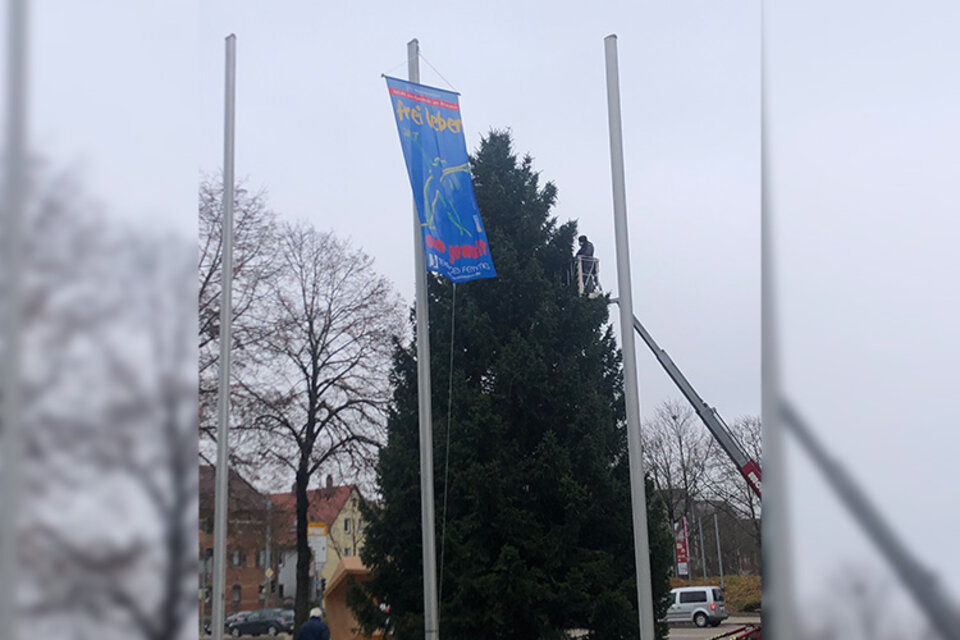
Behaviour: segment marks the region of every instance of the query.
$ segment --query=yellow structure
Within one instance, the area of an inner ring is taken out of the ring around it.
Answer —
[[[347,578],[351,576],[359,582],[366,580],[370,574],[369,570],[364,566],[360,558],[355,556],[345,556],[340,560],[327,584],[327,588],[324,597],[326,616],[326,621],[330,629],[331,638],[338,640],[367,640],[378,639],[382,635],[380,631],[375,632],[373,636],[364,636],[360,630],[359,624],[346,603],[346,595],[348,584]]]
[[[333,486],[332,476],[328,476],[325,488],[308,490],[308,530],[311,536],[316,536],[326,529],[326,560],[317,578],[318,583],[324,581],[328,587],[342,559],[357,558],[364,545],[364,525],[361,513],[362,497],[356,485]],[[284,600],[292,599],[295,593],[296,537],[296,498],[292,492],[272,494],[275,513],[282,513],[285,520],[275,531],[274,546],[282,555],[278,584],[280,592],[278,597]]]
[[[360,561],[359,554],[364,542],[362,517],[360,511],[361,496],[355,486],[351,486],[349,495],[333,521],[328,523],[327,558],[321,577],[325,578],[328,590],[340,562],[345,559]]]

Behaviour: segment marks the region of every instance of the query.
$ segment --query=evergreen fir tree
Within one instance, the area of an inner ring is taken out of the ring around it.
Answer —
[[[471,163],[475,191],[499,277],[457,285],[432,277],[429,283],[438,554],[441,560],[440,624],[442,637],[515,639],[561,638],[568,629],[589,629],[597,639],[637,638],[638,626],[629,479],[620,357],[608,319],[608,298],[587,299],[561,282],[572,260],[576,223],[559,224],[550,214],[557,192],[550,182],[541,187],[531,157],[515,158],[508,133],[490,132]],[[388,424],[388,443],[380,452],[377,473],[382,502],[368,509],[363,560],[373,571],[373,579],[351,591],[349,602],[368,630],[384,619],[374,602],[390,604],[390,622],[397,639],[423,638],[416,350],[413,343],[397,346],[393,376],[395,396]],[[648,516],[657,614],[664,615],[673,544],[660,506],[648,485]],[[455,315],[452,392],[450,396],[451,312]],[[452,417],[449,433],[449,472],[446,468],[448,411]],[[658,637],[666,637],[666,625],[658,623]],[[448,498],[444,517],[444,487]]]

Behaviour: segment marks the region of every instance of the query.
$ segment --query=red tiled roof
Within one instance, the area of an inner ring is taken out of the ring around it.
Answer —
[[[324,522],[331,526],[343,508],[354,489],[357,485],[345,485],[327,488],[307,490],[308,504],[308,522]],[[296,520],[296,497],[293,492],[270,494],[274,510],[288,514],[285,520],[287,524],[282,532],[278,532],[278,543],[295,545],[295,532],[291,530]]]
[[[295,547],[296,499],[294,492],[266,494],[260,492],[242,477],[238,472],[231,468],[229,480],[229,509],[230,517],[235,517],[241,513],[254,514],[265,523],[267,510],[266,499],[270,497],[276,527],[275,540],[279,546]],[[331,527],[352,493],[357,487],[353,484],[308,490],[308,522],[325,522]],[[208,465],[200,465],[199,483],[200,511],[201,518],[213,518],[215,473],[215,467]]]
[[[229,506],[230,510],[238,509],[250,511],[265,511],[266,497],[255,488],[234,469],[230,467],[228,482]],[[214,510],[214,495],[216,471],[213,465],[199,465],[199,482],[198,491],[200,504],[199,509],[201,513]]]

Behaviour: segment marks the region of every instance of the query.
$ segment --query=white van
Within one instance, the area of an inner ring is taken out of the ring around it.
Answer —
[[[722,590],[718,587],[712,586],[694,586],[671,589],[673,600],[668,610],[666,618],[668,622],[693,622],[698,627],[705,627],[709,624],[713,626],[717,626],[728,617]]]

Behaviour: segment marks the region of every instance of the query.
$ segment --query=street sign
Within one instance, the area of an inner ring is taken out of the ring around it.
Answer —
[[[266,577],[268,580],[272,579],[274,575],[274,570],[273,572],[272,568],[267,568],[265,572]]]
[[[308,534],[309,546],[313,552],[315,565],[321,567],[325,564],[327,557],[327,524],[323,522],[308,523]],[[323,570],[318,568],[318,571]]]

